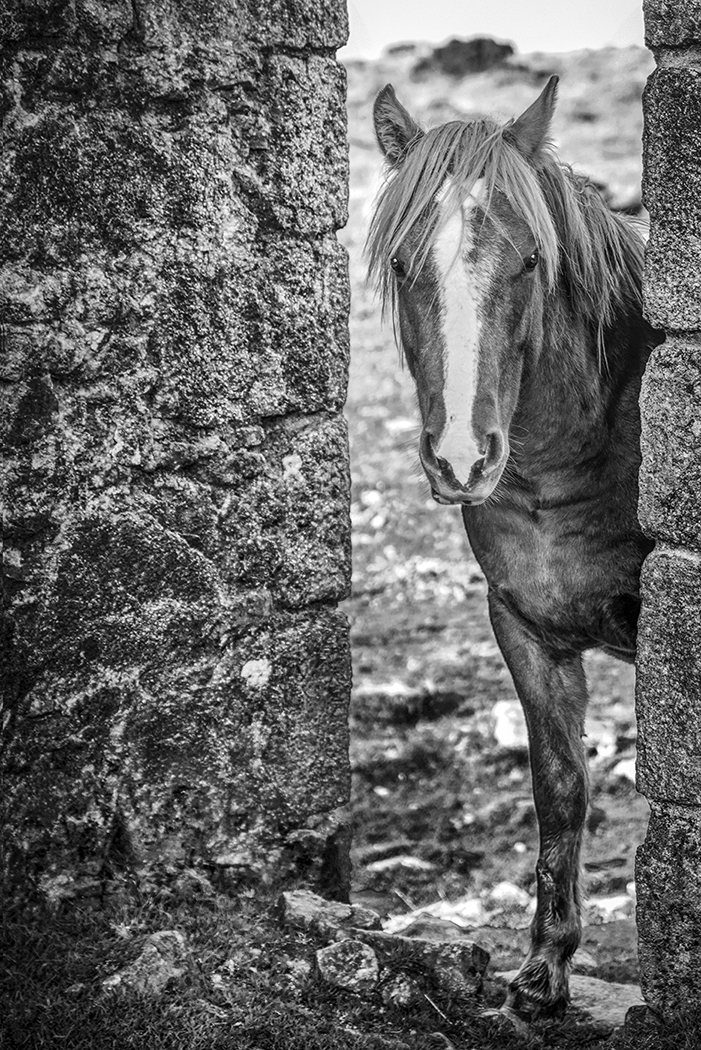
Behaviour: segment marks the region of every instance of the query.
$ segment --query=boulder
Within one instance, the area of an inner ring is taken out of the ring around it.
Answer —
[[[377,984],[379,973],[378,960],[373,950],[367,945],[358,940],[346,939],[335,943],[317,951],[316,955],[317,965],[321,978],[327,983],[337,988],[358,994],[368,993],[374,990]]]
[[[163,930],[150,935],[146,939],[142,952],[132,964],[102,981],[102,986],[105,991],[128,991],[144,995],[159,996],[170,981],[182,975],[185,971],[187,959],[185,940],[182,934],[175,930]]]
[[[355,927],[362,929],[379,929],[381,925],[380,919],[376,912],[362,906],[327,900],[308,890],[298,890],[283,893],[279,899],[278,906],[283,923],[289,926],[314,932],[324,936],[332,936],[341,929]]]
[[[473,998],[481,991],[483,975],[489,962],[489,953],[476,943],[466,939],[462,942],[438,942],[389,934],[383,932],[355,930],[354,934],[365,943],[372,947],[378,958],[381,966],[389,968],[394,972],[401,972],[409,963],[413,978],[422,972],[439,991],[445,995]]]
[[[511,44],[497,41],[488,37],[475,37],[467,40],[455,38],[444,45],[434,49],[430,55],[419,60],[413,68],[412,73],[415,78],[421,78],[437,73],[459,78],[469,74],[480,73],[504,63],[505,59],[514,54],[514,49]]]

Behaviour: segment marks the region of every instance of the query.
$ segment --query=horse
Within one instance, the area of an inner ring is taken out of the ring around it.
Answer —
[[[527,957],[510,985],[502,1011],[518,1024],[563,1013],[569,1001],[569,970],[582,933],[579,860],[588,796],[588,776],[583,742],[587,690],[581,654],[596,647],[632,663],[635,655],[641,563],[652,548],[637,519],[640,420],[638,402],[641,379],[650,351],[665,338],[643,318],[641,289],[645,236],[632,219],[610,211],[595,185],[559,161],[547,136],[556,103],[558,77],[552,76],[537,99],[517,118],[502,125],[491,118],[459,119],[424,132],[387,84],[374,103],[374,129],[388,173],[377,200],[368,233],[369,272],[394,320],[396,339],[415,383],[421,420],[419,458],[437,504],[460,505],[469,542],[487,581],[490,622],[525,712],[540,845],[536,869],[537,901]]]

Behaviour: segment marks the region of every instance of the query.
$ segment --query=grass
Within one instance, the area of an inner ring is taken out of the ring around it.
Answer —
[[[483,997],[478,1002],[443,997],[429,983],[419,1004],[407,1010],[384,1004],[381,991],[362,997],[340,992],[323,983],[314,970],[314,954],[321,942],[306,934],[279,926],[273,901],[245,895],[237,899],[215,896],[200,901],[154,901],[101,908],[73,907],[54,914],[9,918],[3,927],[0,1044],[4,1050],[222,1050],[420,1050],[450,1046],[460,1050],[517,1050],[528,1044],[501,1019],[480,1016],[486,1007],[498,1007],[504,989],[497,981],[486,981]],[[701,1032],[701,1013],[670,1028],[628,1037],[620,1033],[608,1039],[573,1012],[566,1020],[535,1026],[532,1045],[570,1050],[585,1046],[603,1050],[696,1050]],[[132,962],[139,954],[147,935],[160,929],[179,929],[189,946],[187,970],[159,996],[103,991],[101,980]]]

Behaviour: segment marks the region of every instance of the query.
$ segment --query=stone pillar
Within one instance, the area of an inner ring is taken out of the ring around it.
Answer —
[[[651,816],[647,837],[637,857],[638,925],[643,992],[648,1004],[667,1016],[697,1003],[701,958],[701,0],[645,0],[646,40],[658,63],[645,88],[644,200],[652,219],[645,278],[645,308],[650,323],[667,331],[667,341],[654,351],[645,376],[641,398],[643,462],[640,479],[640,520],[657,545],[644,566],[637,671],[637,705],[639,730],[638,787],[651,802]]]
[[[348,354],[346,257],[334,234],[346,219],[345,77],[333,54],[348,36],[344,0],[216,0],[0,0],[3,153],[0,167],[2,335],[0,426],[4,448],[4,547],[2,827],[5,892],[55,899],[103,893],[135,881],[145,887],[194,864],[230,879],[293,868],[295,848],[323,853],[324,815],[348,798],[347,716],[350,670],[347,623],[335,606],[348,590],[350,571],[347,440],[343,417]]]

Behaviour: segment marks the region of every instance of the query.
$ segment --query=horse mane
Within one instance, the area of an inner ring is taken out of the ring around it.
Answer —
[[[453,121],[428,131],[410,142],[398,167],[392,170],[378,198],[368,237],[369,273],[379,289],[384,309],[390,308],[396,319],[397,282],[388,264],[411,234],[413,249],[407,270],[409,279],[419,273],[428,256],[436,230],[437,212],[433,201],[450,175],[452,187],[447,214],[457,211],[479,177],[485,180],[488,213],[493,192],[500,191],[529,227],[539,248],[547,291],[554,291],[558,284],[576,305],[578,315],[594,327],[600,354],[604,348],[605,330],[613,324],[622,303],[642,309],[641,285],[644,241],[631,220],[611,212],[591,180],[559,162],[547,146],[532,162],[522,154],[510,132],[511,123],[503,127],[487,117],[470,122]]]

